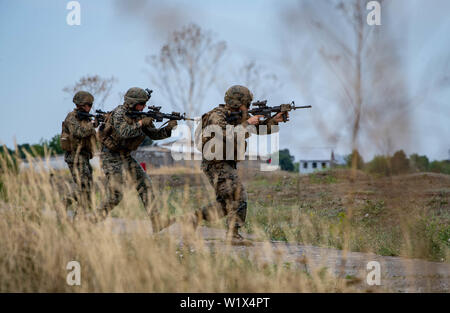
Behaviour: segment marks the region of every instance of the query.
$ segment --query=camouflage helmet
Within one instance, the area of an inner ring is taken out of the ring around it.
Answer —
[[[91,105],[94,101],[94,98],[92,94],[88,92],[84,91],[79,91],[74,95],[73,100],[73,102],[78,106],[79,106],[85,103],[90,103]]]
[[[149,97],[147,93],[144,89],[136,87],[131,87],[133,88],[128,89],[124,97],[124,105],[130,108],[134,107],[136,104],[141,103],[146,103],[149,99]]]
[[[227,90],[224,98],[226,105],[232,108],[238,108],[243,104],[247,105],[247,107],[249,106],[253,98],[253,94],[252,93],[247,87],[239,85],[234,85]]]

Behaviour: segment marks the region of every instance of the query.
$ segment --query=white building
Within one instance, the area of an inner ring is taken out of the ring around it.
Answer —
[[[318,171],[330,169],[335,163],[335,159],[334,155],[333,150],[329,149],[306,149],[301,151],[299,165],[299,170],[300,174],[309,174]]]

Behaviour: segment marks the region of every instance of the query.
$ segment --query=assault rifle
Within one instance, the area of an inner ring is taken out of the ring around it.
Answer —
[[[94,118],[98,120],[100,122],[104,122],[105,116],[108,113],[101,110],[96,110],[95,113],[98,113],[94,115],[86,112],[81,111],[77,111],[77,114],[80,119],[86,118],[89,119]]]
[[[274,107],[267,106],[267,99],[262,101],[257,101],[252,103],[253,108],[248,110],[248,113],[252,115],[263,115],[265,119],[273,118],[277,113],[283,112],[283,113],[298,109],[311,108],[311,105],[301,106],[296,106],[294,101],[288,104],[282,104],[278,106],[272,106]],[[233,122],[242,119],[242,110],[237,112],[230,112],[227,118],[227,122]],[[286,122],[287,118],[286,114],[283,114],[283,121]],[[272,113],[276,113],[273,116]]]
[[[91,120],[93,118],[95,119],[96,123],[97,126],[104,123],[105,121],[105,115],[108,113],[101,110],[96,110],[95,112],[96,114],[94,115],[86,112],[78,111],[77,112],[78,118],[81,119],[87,119]]]
[[[186,117],[185,113],[181,114],[180,112],[172,112],[171,114],[165,113],[160,112],[161,108],[161,106],[149,106],[149,110],[146,112],[137,111],[133,111],[127,112],[127,115],[131,117],[144,116],[153,118],[156,122],[160,122],[164,119],[173,120],[187,120],[194,121],[194,119],[192,118]]]

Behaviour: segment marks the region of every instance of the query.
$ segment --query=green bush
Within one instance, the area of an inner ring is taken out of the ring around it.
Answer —
[[[53,136],[50,141],[46,142],[47,145],[50,150],[50,153],[59,155],[64,153],[64,150],[62,150],[60,142],[60,135],[58,134],[54,136]]]
[[[367,164],[367,169],[369,173],[387,176],[391,174],[389,158],[385,156],[379,155],[374,157],[374,159]]]
[[[443,221],[442,217],[436,216],[431,216],[427,217],[424,217],[415,224],[413,233],[415,234],[414,243],[417,242],[421,249],[421,251],[416,251],[417,257],[427,257],[437,261],[446,260],[450,254],[450,227],[447,222]]]
[[[289,149],[279,150],[279,160],[280,168],[283,170],[288,171],[292,171],[292,173],[295,169],[294,162],[293,164],[294,158],[294,156],[290,155]]]
[[[18,167],[16,159],[13,153],[14,152],[9,149],[5,147],[0,147],[0,175],[6,170],[18,171]]]
[[[410,163],[411,167],[419,171],[424,172],[429,170],[429,159],[424,155],[421,156],[415,153],[410,156]]]
[[[354,164],[357,169],[362,169],[364,166],[364,161],[362,157],[359,153],[358,150],[353,150],[353,152],[345,157],[345,160],[348,167],[352,167],[353,163]]]
[[[60,135],[58,134],[54,136],[49,140],[40,139],[40,143],[31,145],[28,143],[22,144],[17,146],[17,153],[20,159],[25,159],[27,154],[31,155],[33,157],[44,157],[47,150],[50,155],[56,154],[57,155],[64,154],[64,150],[62,150],[60,142]],[[10,154],[15,153],[15,151],[8,150]]]
[[[434,161],[430,163],[429,169],[430,171],[439,173],[450,174],[450,162],[448,161]]]
[[[391,170],[392,174],[400,174],[408,172],[410,168],[409,160],[403,150],[398,150],[400,151],[395,152],[391,159]]]

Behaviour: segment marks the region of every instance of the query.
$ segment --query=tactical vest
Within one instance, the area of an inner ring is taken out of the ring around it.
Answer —
[[[194,132],[195,140],[195,145],[198,150],[203,153],[203,149],[206,143],[214,137],[204,137],[203,134],[204,129],[208,126],[207,123],[212,113],[219,112],[223,112],[226,116],[226,111],[223,105],[221,105],[202,115],[201,120],[201,125],[198,125]],[[237,147],[236,136],[234,139],[234,160],[237,160]],[[226,143],[224,137],[223,148],[223,160],[226,160]],[[227,121],[228,124],[235,126],[239,125],[242,121],[236,121],[232,123]],[[244,144],[244,152],[247,148],[247,141]],[[219,162],[222,160],[212,160]]]
[[[112,120],[112,116],[115,111],[114,110],[106,114],[105,119],[105,123],[99,128],[98,135],[99,140],[102,144],[105,147],[109,150],[115,152],[122,152],[127,153],[136,150],[145,139],[145,135],[133,138],[127,139],[122,139],[118,134],[113,125]],[[129,123],[136,122],[128,117],[124,117]]]
[[[201,120],[201,124],[196,127],[194,134],[194,139],[195,147],[201,152],[203,151],[203,147],[206,142],[207,141],[203,142],[203,135],[202,137],[203,129],[204,129],[209,117],[212,111],[211,111],[202,115]]]
[[[62,130],[60,138],[60,143],[61,147],[64,151],[71,152],[72,150],[73,149],[71,136],[67,127],[65,124],[64,120],[62,123]]]
[[[84,153],[88,154],[90,158],[92,158],[94,149],[95,141],[95,136],[90,136],[83,138],[78,138],[74,136],[70,132],[69,128],[63,120],[62,125],[62,130],[60,140],[60,144],[62,149],[67,152],[76,153]],[[73,115],[73,112],[69,113]]]
[[[98,135],[98,139],[101,144],[107,148],[112,151],[115,151],[116,146],[113,141],[112,137],[113,127],[111,120],[111,118],[113,111],[109,112],[105,115],[105,117],[104,124],[100,126],[97,133]]]

